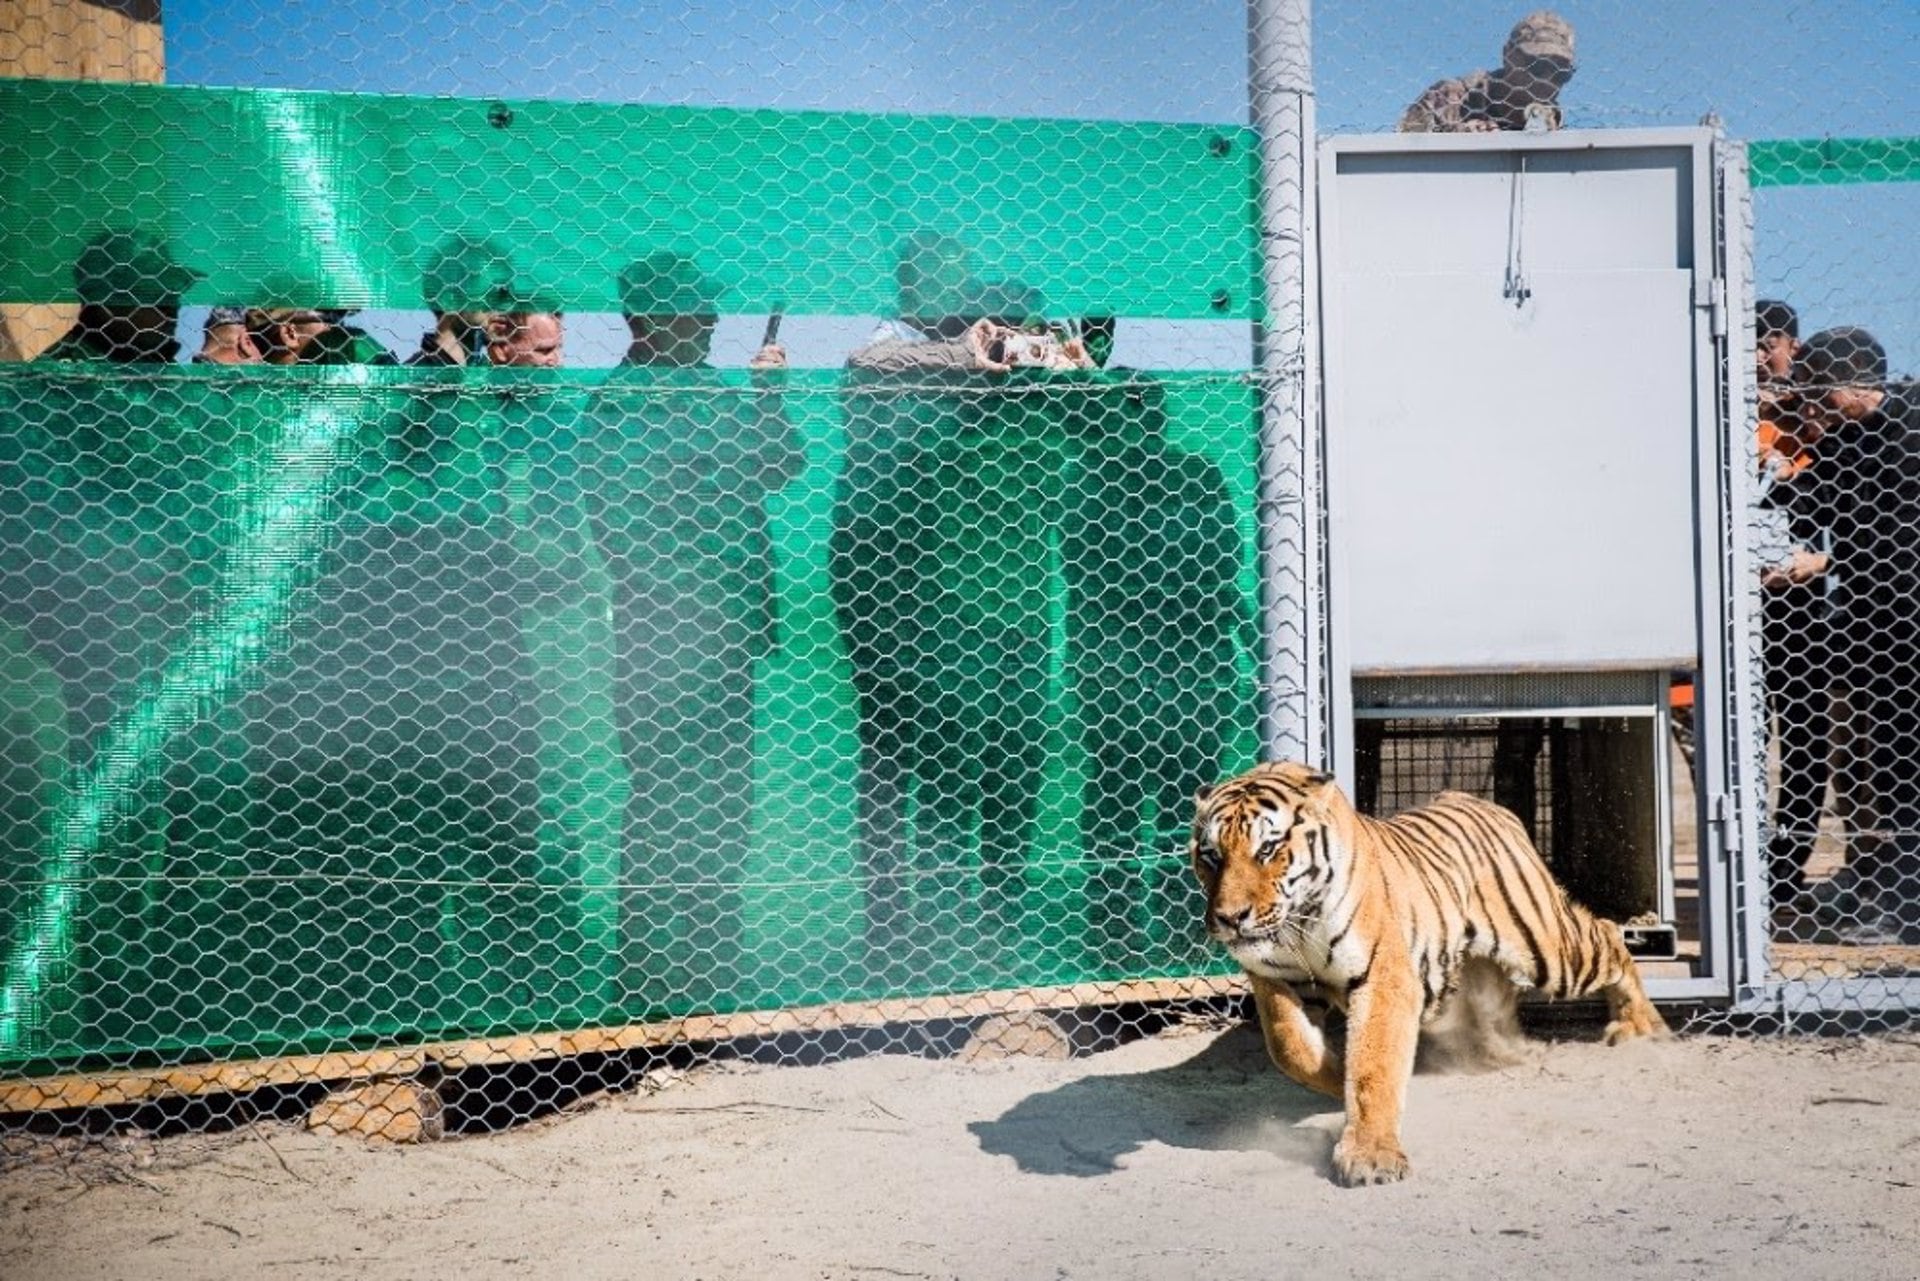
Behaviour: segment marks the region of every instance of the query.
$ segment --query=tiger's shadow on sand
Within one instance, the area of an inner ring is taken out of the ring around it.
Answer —
[[[1340,1121],[1340,1104],[1296,1085],[1278,1073],[1267,1058],[1257,1027],[1243,1026],[1221,1035],[1193,1058],[1140,1074],[1090,1076],[1024,1099],[997,1118],[968,1125],[985,1153],[1011,1157],[1023,1172],[1093,1178],[1120,1170],[1126,1157],[1155,1142],[1178,1148],[1270,1154],[1289,1162],[1326,1170]]]

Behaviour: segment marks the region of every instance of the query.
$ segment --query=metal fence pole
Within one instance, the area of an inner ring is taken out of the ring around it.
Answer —
[[[1255,330],[1255,358],[1260,396],[1258,545],[1261,580],[1261,751],[1266,758],[1326,761],[1328,752],[1324,674],[1325,636],[1319,499],[1320,453],[1313,405],[1318,365],[1311,306],[1314,104],[1312,81],[1310,0],[1248,0],[1249,104],[1259,143],[1259,233],[1265,306]]]

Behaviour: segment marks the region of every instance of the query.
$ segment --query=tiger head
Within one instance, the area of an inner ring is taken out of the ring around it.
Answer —
[[[1338,818],[1343,804],[1332,776],[1298,763],[1263,764],[1216,787],[1203,788],[1197,798],[1191,849],[1192,866],[1207,899],[1206,926],[1209,934],[1249,965],[1271,958],[1272,949],[1298,935],[1304,915],[1315,909],[1330,883],[1336,849],[1341,846]]]

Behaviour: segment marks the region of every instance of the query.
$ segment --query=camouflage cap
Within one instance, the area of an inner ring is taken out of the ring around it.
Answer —
[[[1887,381],[1888,361],[1884,346],[1867,330],[1857,326],[1841,326],[1818,332],[1806,340],[1794,361],[1793,382],[1810,389],[1828,389],[1836,387],[1880,387]]]
[[[248,318],[247,309],[243,307],[225,306],[218,306],[209,309],[205,322],[205,328],[209,329],[229,325],[246,325]]]
[[[1503,63],[1510,67],[1524,66],[1537,60],[1552,59],[1571,65],[1575,62],[1575,41],[1573,28],[1567,21],[1552,11],[1542,10],[1528,15],[1515,25],[1508,37],[1503,52]]]
[[[981,285],[971,272],[971,253],[961,239],[942,232],[922,231],[909,237],[901,246],[896,270],[900,309],[903,315],[927,318],[963,315],[978,302]]]
[[[204,273],[179,263],[165,242],[140,232],[106,231],[90,239],[75,262],[73,277],[79,302],[107,306],[176,306],[184,292],[206,278]]]
[[[717,315],[719,298],[727,291],[724,284],[703,272],[692,257],[684,253],[663,250],[654,252],[622,269],[617,280],[622,311],[628,315]]]
[[[425,261],[422,267],[423,297],[429,308],[439,313],[491,310],[502,296],[514,292],[514,272],[507,251],[491,238],[462,234],[447,238]]]
[[[1045,299],[1037,288],[1015,280],[993,282],[977,282],[969,289],[970,301],[964,310],[966,314],[995,320],[1005,324],[1019,325],[1043,319],[1045,312]]]

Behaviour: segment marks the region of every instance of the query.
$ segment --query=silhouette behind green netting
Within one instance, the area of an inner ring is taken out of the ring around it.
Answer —
[[[1239,586],[1241,551],[1232,500],[1218,465],[1168,442],[1164,387],[1149,375],[1116,370],[1114,384],[1094,401],[1081,428],[1060,546],[1067,593],[1067,641],[1087,771],[1082,813],[1088,928],[1106,962],[1120,968],[1146,957],[1166,956],[1194,934],[1195,905],[1184,845],[1195,791],[1221,776],[1224,754],[1253,712],[1251,693],[1238,672],[1253,649],[1253,620]]]

